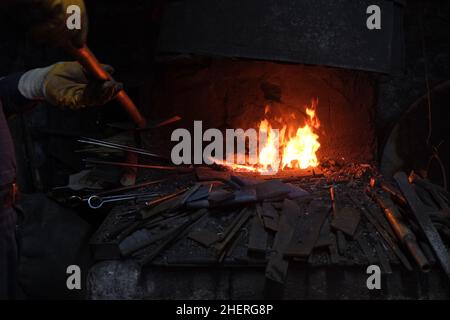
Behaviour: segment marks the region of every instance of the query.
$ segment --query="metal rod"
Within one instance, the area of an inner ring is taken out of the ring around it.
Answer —
[[[142,148],[132,147],[134,146],[122,145],[117,143],[113,143],[113,142],[96,139],[87,137],[80,137],[80,140],[92,141],[93,142],[105,144],[118,147],[124,147],[130,150],[141,151],[142,151]]]
[[[123,151],[136,153],[153,157],[156,157],[165,159],[165,157],[161,156],[162,155],[154,154],[149,152],[144,149],[133,148],[130,148],[127,146],[116,144],[111,144],[103,142],[99,142],[87,140],[79,139],[78,142],[88,144],[99,146],[107,148],[115,149]]]
[[[365,190],[369,196],[378,204],[383,211],[385,215],[396,235],[399,240],[403,243],[410,253],[422,271],[427,272],[431,269],[430,265],[427,259],[418,244],[415,236],[413,232],[406,225],[403,220],[402,216],[393,203],[389,198],[382,195],[379,195],[370,189]]]
[[[137,164],[122,162],[116,162],[99,160],[91,159],[83,159],[83,161],[87,163],[98,164],[110,165],[124,167],[132,167],[148,169],[168,170],[177,171],[182,171],[190,172],[193,170],[192,167],[185,168],[172,166],[165,166],[151,165]]]
[[[84,45],[80,48],[76,48],[72,46],[67,47],[68,50],[78,61],[86,70],[100,80],[107,81],[113,79],[102,67],[98,60],[88,47]],[[118,92],[115,98],[122,106],[128,113],[137,126],[142,129],[146,127],[146,119],[142,116],[140,112],[134,103],[123,89]]]

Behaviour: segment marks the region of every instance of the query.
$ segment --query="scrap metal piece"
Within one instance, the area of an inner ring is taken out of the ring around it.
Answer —
[[[292,192],[292,187],[291,187],[284,183],[279,180],[269,180],[246,188],[254,188],[256,191],[257,197],[259,201],[270,199],[278,198],[287,196],[288,194]]]
[[[353,237],[358,226],[360,219],[360,212],[355,208],[348,206],[346,206],[334,213],[331,225],[333,228],[341,231],[351,237]]]
[[[241,206],[256,203],[257,201],[256,194],[254,190],[237,190],[229,195],[229,199],[219,202],[214,202],[207,200],[200,200],[194,201],[187,203],[187,208],[224,208],[228,207]]]
[[[337,265],[342,264],[340,263],[346,259],[341,255],[339,254],[338,249],[338,245],[336,240],[336,236],[331,232],[329,236],[331,244],[328,246],[329,250],[331,264]]]
[[[192,201],[187,203],[187,208],[192,209],[198,209],[205,208],[205,209],[210,207],[210,204],[208,200],[195,200],[197,201]]]
[[[214,204],[218,204],[225,201],[234,199],[235,198],[235,194],[232,192],[228,191],[224,189],[219,189],[211,192],[208,196],[208,200],[209,202]]]
[[[330,235],[331,237],[331,231],[330,224],[328,219],[326,219],[322,226],[322,227],[320,231],[319,236],[314,246],[314,248],[319,248],[328,247],[333,244]]]
[[[401,191],[407,200],[410,208],[419,224],[426,236],[438,259],[444,271],[450,280],[450,257],[448,251],[425,209],[417,195],[412,185],[409,183],[407,175],[403,172],[397,172],[394,177]]]
[[[360,219],[360,214],[358,210],[352,207],[345,205],[344,204],[341,198],[341,195],[337,193],[336,187],[332,186],[329,190],[332,203],[333,214],[333,218],[331,224],[334,229],[339,230],[352,237],[357,229]]]
[[[399,204],[403,206],[407,206],[407,202],[406,200],[400,192],[393,186],[384,182],[379,179],[372,177],[370,180],[370,187],[373,188],[378,187],[380,188],[388,194]]]
[[[308,211],[309,214],[303,215],[300,223],[299,223],[301,242],[298,242],[298,238],[293,240],[283,254],[287,257],[305,258],[310,255],[319,236],[320,231],[325,219],[329,216],[330,208],[322,202],[313,201],[310,205]]]
[[[241,188],[241,186],[235,182],[231,180],[231,174],[228,172],[215,170],[209,167],[200,166],[195,168],[195,173],[198,181],[219,181],[224,183],[237,190]]]
[[[253,213],[249,208],[243,208],[238,215],[228,227],[223,234],[219,243],[218,242],[214,247],[217,251],[219,258],[223,251],[234,237],[247,221]]]
[[[385,253],[383,248],[382,247],[379,242],[376,242],[375,245],[375,249],[377,254],[378,260],[380,263],[383,269],[384,273],[389,274],[393,273],[392,272],[392,269],[388,258]]]
[[[368,223],[367,226],[369,233],[377,238],[375,244],[375,249],[377,254],[378,260],[383,268],[384,273],[388,274],[392,273],[392,270],[390,262],[390,257],[393,261],[397,261],[399,260],[395,260],[395,257],[392,252],[387,245],[386,247],[382,237],[371,223]]]
[[[122,256],[127,256],[140,249],[160,240],[164,238],[170,234],[172,230],[156,234],[153,232],[146,229],[139,229],[124,239],[119,243],[119,249]]]
[[[377,259],[374,255],[373,251],[366,239],[366,238],[362,232],[359,232],[355,237],[356,241],[358,242],[359,246],[361,249],[370,265],[376,264],[377,263]]]
[[[199,243],[205,247],[209,247],[215,243],[220,240],[220,238],[217,233],[207,230],[202,230],[198,231],[194,231],[190,233],[189,232],[188,238],[189,238]]]
[[[354,195],[350,194],[350,198],[359,208],[368,221],[372,224],[385,241],[390,247],[401,262],[407,270],[412,271],[412,267],[410,263],[397,244],[394,239],[382,226],[378,220],[374,218],[368,209],[362,204],[360,200],[355,197]]]
[[[230,177],[231,180],[241,186],[241,187],[255,185],[260,183],[264,181],[263,180],[259,178],[252,177],[248,177],[232,175]]]
[[[266,251],[267,241],[268,235],[263,226],[259,218],[256,215],[252,220],[250,230],[248,244],[248,253],[264,253],[264,255]]]
[[[431,248],[428,243],[421,241],[419,241],[419,244],[428,260],[431,266],[434,266],[437,262],[434,254],[432,249]]]
[[[430,267],[429,263],[418,244],[415,235],[405,223],[403,218],[399,211],[390,198],[377,194],[373,191],[367,190],[372,198],[375,200],[384,212],[386,217],[393,229],[398,239],[403,243],[419,266],[422,271],[426,272],[430,271]]]
[[[279,283],[284,284],[289,264],[288,262],[284,257],[284,253],[291,242],[298,220],[298,213],[300,209],[294,201],[286,199],[283,204],[283,208],[279,223],[279,230],[276,234],[274,241],[273,248],[274,252],[269,261],[266,267],[266,278]]]
[[[233,194],[233,198],[217,203],[213,203],[212,202],[211,207],[225,207],[229,206],[242,205],[251,204],[257,202],[257,198],[256,193],[254,190],[236,190]]]
[[[268,202],[265,202],[261,205],[257,204],[257,213],[259,209],[262,220],[264,224],[265,228],[275,232],[278,231],[279,216],[278,211],[274,208],[272,204]]]
[[[202,209],[190,215],[186,222],[182,223],[181,225],[173,229],[163,242],[154,250],[150,254],[145,256],[141,258],[139,262],[141,266],[144,266],[151,262],[155,258],[164,250],[179,239],[189,232],[190,228],[199,221],[203,217],[207,215],[207,210]]]
[[[450,196],[447,190],[441,186],[435,184],[431,182],[427,179],[421,177],[412,171],[409,176],[409,180],[413,183],[419,185],[430,192],[430,193],[434,199],[439,205],[442,209],[449,206],[448,201]]]
[[[339,230],[336,230],[337,245],[339,252],[342,256],[345,256],[347,249],[347,242],[345,236],[343,232]]]
[[[159,198],[151,201],[147,202],[146,203],[147,208],[142,209],[140,213],[143,219],[146,219],[152,217],[177,206],[179,202],[178,196],[184,193],[189,189],[185,188],[176,192]]]
[[[192,194],[187,198],[185,202],[187,203],[199,200],[202,200],[208,197],[209,193],[209,187],[202,185],[200,185],[199,189],[198,189]]]
[[[263,220],[265,228],[266,228],[272,231],[277,232],[279,229],[279,225],[278,221],[276,221],[270,218],[266,217],[264,217]]]

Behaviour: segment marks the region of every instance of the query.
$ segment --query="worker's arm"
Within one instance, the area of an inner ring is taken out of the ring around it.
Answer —
[[[118,92],[122,89],[122,85],[114,81],[101,81],[89,77],[81,65],[77,62],[60,62],[44,68],[38,68],[30,70],[24,73],[20,73],[8,76],[0,80],[0,98],[3,102],[5,115],[8,116],[22,111],[25,104],[31,100],[43,100],[58,107],[66,108],[76,110],[86,107],[103,105],[113,99]],[[103,65],[103,68],[109,73],[113,72],[112,67]]]

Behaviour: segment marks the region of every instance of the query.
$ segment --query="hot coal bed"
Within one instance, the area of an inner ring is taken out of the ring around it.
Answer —
[[[130,92],[144,107],[151,129],[133,131],[115,121],[96,137],[79,139],[77,154],[86,164],[85,170],[72,176],[69,185],[78,187],[77,197],[67,197],[72,193],[54,188],[51,195],[66,206],[73,205],[104,214],[90,240],[90,246],[94,261],[87,277],[87,296],[92,299],[260,299],[425,299],[449,297],[450,262],[448,256],[450,239],[448,179],[448,136],[443,108],[448,97],[447,71],[431,64],[426,74],[410,75],[423,64],[423,41],[409,39],[415,30],[412,22],[421,12],[417,2],[405,7],[403,1],[379,1],[387,22],[378,33],[357,26],[366,24],[366,15],[359,16],[371,3],[364,1],[290,1],[256,0],[237,5],[226,1],[174,1],[165,7],[156,48],[144,48],[146,53],[156,50],[155,64],[145,66],[152,71],[152,79],[140,79]],[[204,150],[211,143],[195,136],[194,121],[201,121],[202,131],[217,129],[225,138],[227,129],[281,130],[282,140],[277,171],[272,157],[261,157],[265,145],[260,145],[257,164],[238,164],[217,157],[209,164],[190,163],[174,166],[169,158],[178,141],[170,141],[175,129],[185,129],[192,135],[191,148]],[[429,139],[429,98],[433,99],[433,136]],[[367,280],[379,270],[381,282]],[[435,59],[450,59],[448,49]],[[114,197],[127,195],[131,198],[116,203]],[[129,20],[138,14],[139,9],[129,11]],[[425,80],[434,81],[426,92]],[[434,25],[428,32],[435,35]]]

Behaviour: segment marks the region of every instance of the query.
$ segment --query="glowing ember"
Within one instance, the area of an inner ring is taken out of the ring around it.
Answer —
[[[222,160],[214,158],[211,158],[210,160],[219,165],[220,165],[231,168],[233,171],[240,172],[259,172],[257,167],[251,166],[243,165],[227,162],[226,160]]]
[[[310,106],[305,108],[307,118],[303,127],[288,127],[285,125],[277,131],[273,129],[269,120],[265,119],[259,123],[259,130],[260,134],[258,164],[254,165],[241,165],[214,159],[216,163],[229,167],[235,171],[241,171],[258,172],[264,174],[275,174],[279,169],[294,168],[306,169],[312,167],[317,167],[319,164],[316,153],[320,147],[319,136],[313,131],[321,126],[316,114],[316,108],[318,104],[318,99],[312,101]],[[270,109],[266,107],[265,111],[266,117]],[[277,122],[283,122],[282,119],[276,119]],[[295,115],[290,116],[295,119]]]

